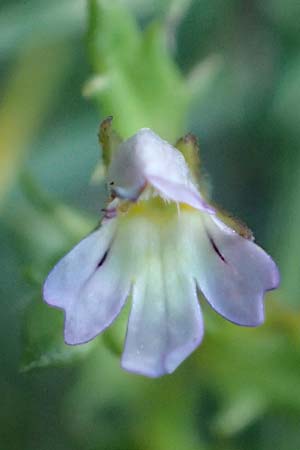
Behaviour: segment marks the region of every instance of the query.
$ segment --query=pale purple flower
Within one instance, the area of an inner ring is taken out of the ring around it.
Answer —
[[[149,129],[143,129],[120,145],[113,156],[108,173],[108,182],[113,198],[106,208],[105,216],[100,227],[85,238],[60,261],[49,274],[44,286],[44,299],[50,305],[61,308],[65,311],[65,343],[70,344],[80,344],[91,340],[109,326],[117,317],[129,296],[133,296],[121,365],[124,369],[152,377],[170,373],[200,344],[203,336],[203,321],[197,294],[198,288],[213,308],[228,320],[244,326],[257,326],[264,321],[264,309],[263,298],[266,291],[276,288],[279,282],[278,269],[270,256],[250,239],[244,237],[219,219],[215,209],[207,204],[201,195],[193,179],[181,152],[163,140]]]

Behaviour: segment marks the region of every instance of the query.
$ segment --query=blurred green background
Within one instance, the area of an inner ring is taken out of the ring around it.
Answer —
[[[0,8],[0,239],[1,353],[0,366],[0,450],[254,450],[296,450],[300,448],[300,238],[300,35],[299,28],[300,4],[298,0],[118,0],[42,0],[2,0]],[[100,155],[97,140],[98,122],[111,113],[118,131],[126,137],[142,126],[149,126],[171,141],[190,131],[199,136],[202,163],[210,176],[213,200],[246,222],[254,232],[257,240],[278,262],[282,276],[281,289],[267,296],[266,323],[258,329],[243,329],[226,322],[204,305],[206,332],[202,346],[170,376],[153,380],[126,373],[119,368],[119,358],[109,349],[112,336],[99,337],[90,344],[73,348],[66,347],[62,340],[62,313],[47,307],[41,300],[41,283],[53,263],[97,223],[106,196],[103,182],[89,183]]]

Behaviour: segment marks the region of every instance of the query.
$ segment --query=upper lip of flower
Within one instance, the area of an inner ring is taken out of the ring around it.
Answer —
[[[265,292],[278,287],[279,275],[276,265],[268,255],[252,241],[245,238],[221,221],[216,214],[216,209],[207,204],[190,178],[188,169],[180,152],[154,134],[151,130],[144,129],[122,144],[109,170],[109,178],[114,183],[112,188],[116,196],[106,208],[102,226],[85,238],[56,265],[45,282],[43,295],[46,302],[65,310],[65,339],[68,344],[83,343],[93,338],[111,324],[122,308],[128,296],[132,291],[132,304],[122,362],[124,369],[150,376],[159,376],[173,371],[200,344],[203,334],[203,321],[196,293],[198,287],[214,309],[230,321],[247,326],[258,326],[264,319],[263,297]]]
[[[210,213],[214,213],[214,209],[205,202],[196,186],[192,181],[192,177],[181,153],[167,142],[158,137],[155,133],[148,129],[142,129],[135,135],[120,145],[116,155],[112,162],[108,172],[109,184],[113,183],[112,189],[115,195],[125,199],[136,200],[147,184],[151,185],[163,198],[173,201],[188,204],[196,209],[203,210]],[[158,155],[153,154],[153,149],[158,149]]]

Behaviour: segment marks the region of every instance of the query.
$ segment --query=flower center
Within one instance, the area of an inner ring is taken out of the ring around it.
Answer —
[[[183,203],[178,204],[174,202],[169,202],[158,196],[157,197],[153,197],[147,200],[141,200],[135,203],[127,203],[120,206],[119,209],[120,214],[123,220],[129,220],[135,218],[142,218],[153,221],[160,224],[164,223],[167,221],[176,219],[183,211],[196,211],[191,207]]]

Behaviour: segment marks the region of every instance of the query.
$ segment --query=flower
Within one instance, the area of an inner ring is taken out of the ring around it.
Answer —
[[[67,344],[80,344],[91,340],[109,326],[116,318],[130,295],[132,299],[125,344],[121,364],[124,369],[151,377],[156,377],[172,372],[201,342],[203,335],[203,320],[197,296],[197,289],[201,291],[213,308],[228,320],[244,326],[258,326],[264,321],[264,310],[263,297],[266,291],[277,288],[279,281],[278,269],[269,255],[235,227],[228,226],[220,217],[216,209],[208,204],[201,195],[182,153],[148,129],[141,129],[135,135],[119,145],[113,154],[108,173],[108,185],[111,190],[111,196],[101,226],[86,237],[58,262],[45,281],[43,295],[49,305],[61,308],[65,311],[64,337]]]

